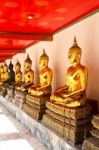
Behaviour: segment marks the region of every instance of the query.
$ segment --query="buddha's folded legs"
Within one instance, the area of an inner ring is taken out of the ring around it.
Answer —
[[[51,96],[51,101],[55,103],[55,104],[59,104],[69,107],[77,107],[84,106],[86,102],[86,97],[85,93],[81,94],[83,93],[77,93],[79,94],[75,94],[71,96],[65,97],[61,95],[57,94],[58,95],[54,94]]]
[[[28,91],[28,93],[34,95],[39,95],[37,96],[49,94],[51,93],[51,87],[50,86],[46,87],[36,86],[38,87],[30,87]]]
[[[66,103],[66,99],[64,99],[61,95],[57,94],[53,94],[51,97],[51,101],[57,104],[65,104]]]
[[[28,89],[28,93],[31,94],[35,95],[37,92],[37,88],[39,88],[41,86],[39,85],[36,86],[34,85],[32,86]]]

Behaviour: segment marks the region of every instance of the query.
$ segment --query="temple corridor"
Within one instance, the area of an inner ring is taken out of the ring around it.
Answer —
[[[33,136],[30,131],[18,122],[10,112],[8,112],[0,103],[0,150],[19,150],[17,149],[22,150],[47,150],[47,148],[41,143],[40,142],[40,141]]]

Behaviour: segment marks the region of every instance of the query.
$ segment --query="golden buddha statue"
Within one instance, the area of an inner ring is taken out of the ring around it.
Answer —
[[[43,53],[40,58],[39,63],[41,67],[41,70],[39,75],[40,83],[32,86],[28,89],[28,93],[32,95],[37,96],[47,95],[51,94],[51,90],[52,90],[51,86],[52,78],[52,71],[48,66],[48,64],[49,58],[45,52],[45,50],[43,50]]]
[[[1,65],[0,68],[0,84],[2,84],[4,79],[4,74],[3,72],[4,68],[3,70],[3,65]]]
[[[34,73],[31,69],[32,63],[31,58],[30,60],[29,55],[27,55],[27,59],[25,61],[24,66],[25,70],[24,79],[25,84],[31,83],[34,84]]]
[[[13,69],[13,65],[11,61],[10,62],[8,67],[9,69],[8,76],[9,76],[7,80],[5,82],[6,85],[9,86],[13,84],[14,81],[15,83],[15,73]]]
[[[6,63],[4,63],[3,68],[3,82],[6,82],[9,78],[9,76],[8,67]]]
[[[9,76],[8,67],[6,63],[4,63],[4,65],[0,67],[1,75],[0,89],[0,94],[3,96],[5,96],[7,92],[7,82],[9,78]]]
[[[15,65],[15,83],[16,85],[20,83],[22,83],[22,78],[21,65],[19,61],[17,59],[17,63]]]
[[[88,72],[86,67],[81,65],[80,63],[81,55],[81,49],[78,45],[75,37],[74,39],[74,43],[73,45],[69,50],[68,56],[69,62],[73,65],[69,67],[67,71],[66,78],[66,85],[63,86],[54,92],[51,97],[51,101],[56,104],[57,104],[69,107],[77,107],[84,106],[86,102],[86,92],[88,76]]]
[[[24,75],[24,82],[20,85],[15,88],[22,91],[23,91],[29,87],[30,85],[34,83],[34,73],[31,69],[32,63],[31,58],[30,60],[29,55],[27,55],[27,59],[25,60],[24,67],[25,70]],[[18,79],[18,78],[17,77],[17,79]]]
[[[1,81],[1,65],[0,67],[0,83]]]

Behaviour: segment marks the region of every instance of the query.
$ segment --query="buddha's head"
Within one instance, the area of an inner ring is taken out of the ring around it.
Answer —
[[[49,57],[47,55],[44,49],[43,52],[44,53],[40,56],[39,65],[40,63],[41,67],[45,67],[48,66]]]
[[[10,60],[9,69],[10,71],[13,70],[13,65],[11,61]]]
[[[24,66],[25,71],[27,71],[31,69],[32,63],[31,59],[30,58],[28,54],[27,57],[25,61]]]
[[[74,37],[74,41],[73,46],[69,49],[68,58],[70,63],[75,66],[79,64],[80,64],[81,54],[81,49],[78,45],[76,39],[76,37]]]
[[[17,62],[15,66],[15,71],[18,72],[20,71],[21,67],[21,65],[19,61],[17,59]]]
[[[8,67],[6,63],[5,62],[3,66],[4,72],[4,73],[8,72]]]

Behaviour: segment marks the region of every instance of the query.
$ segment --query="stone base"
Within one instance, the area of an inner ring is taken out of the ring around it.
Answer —
[[[91,128],[91,108],[87,103],[84,107],[80,108],[70,108],[64,107],[60,105],[53,104],[53,103],[48,101],[46,104],[47,109],[42,121],[44,124],[53,129],[64,137],[65,137],[69,140],[73,142],[73,144],[77,144],[83,142],[84,138],[85,135],[89,135],[89,131]]]
[[[40,110],[44,109],[44,111],[46,106],[44,105],[38,105],[34,103],[30,102],[26,100],[25,102],[30,106],[33,108]]]
[[[23,102],[24,104],[26,97],[26,93],[28,92],[24,91],[20,91],[15,89],[14,99],[13,97],[12,102],[12,103],[16,104],[19,108],[22,108]]]
[[[0,93],[1,96],[5,97],[5,96],[7,92],[3,90],[1,90]]]
[[[91,125],[89,124],[84,125],[86,126],[81,126],[77,128],[74,127],[70,125],[69,127],[66,123],[65,126],[64,137],[67,137],[65,138],[71,141],[75,144],[78,144],[83,142],[85,138],[90,136],[89,132],[91,129]]]
[[[53,129],[67,139],[73,142],[73,144],[78,144],[83,142],[84,138],[85,135],[89,135],[89,131],[91,128],[90,124],[88,124],[81,126],[77,127],[73,126],[70,124],[66,124],[64,119],[64,123],[63,123],[60,121],[46,114],[46,115],[43,116],[43,118],[42,123]]]
[[[57,114],[47,109],[46,111],[46,115],[47,114],[53,118],[60,121],[62,123],[70,124],[75,127],[82,126],[88,123],[90,123],[92,116],[91,115],[85,118],[80,119],[76,119],[68,118],[64,116]]]
[[[91,131],[90,132],[92,136],[91,138],[87,139],[83,142],[83,150],[99,150],[99,114],[95,115],[94,114],[92,121],[91,121],[95,129],[94,129]]]
[[[90,130],[91,135],[96,138],[99,139],[99,130],[95,129],[91,131]]]
[[[0,103],[6,107],[17,119],[18,120],[29,129],[30,129],[30,130],[35,137],[36,137],[42,142],[47,145],[49,150],[81,150],[81,145],[77,146],[74,146],[71,142],[66,140],[67,139],[64,139],[50,129],[44,126],[40,123],[40,120],[39,122],[35,120],[29,116],[24,112],[10,102],[4,98],[5,97],[0,96]],[[39,148],[40,150],[40,147]]]
[[[9,86],[7,89],[7,95],[4,97],[11,102],[14,96],[14,86]]]
[[[4,98],[7,93],[7,87],[3,85],[1,85],[0,88],[0,96],[1,94]]]
[[[29,115],[37,120],[41,120],[45,112],[45,107],[46,101],[47,101],[51,98],[48,96],[33,96],[28,94],[26,95],[26,99],[25,103],[24,103],[22,108],[23,110],[24,111],[29,114]]]
[[[53,119],[47,115],[44,115],[43,118],[42,123],[47,126],[53,129],[58,133],[63,136],[64,136],[64,124],[63,124],[58,121],[57,122],[53,120],[55,119]]]
[[[99,130],[99,114],[95,115],[94,114],[92,121],[91,121],[94,127],[95,128]]]
[[[99,139],[93,138],[94,137],[87,139],[83,142],[82,149],[83,150],[99,150]]]
[[[26,100],[32,103],[39,105],[45,105],[46,104],[46,100],[47,102],[50,98],[50,95],[40,96],[36,96],[32,95],[34,96],[27,94],[26,96]]]
[[[42,111],[39,109],[34,108],[29,105],[28,105],[26,102],[23,106],[22,110],[29,114],[30,116],[37,120],[41,120],[43,115],[45,111],[44,108]]]
[[[47,102],[46,105],[47,108],[53,112],[59,114],[68,118],[77,119],[81,119],[90,115],[91,109],[91,108],[88,104],[84,107],[82,108],[69,108],[61,106],[54,104],[51,102]]]

